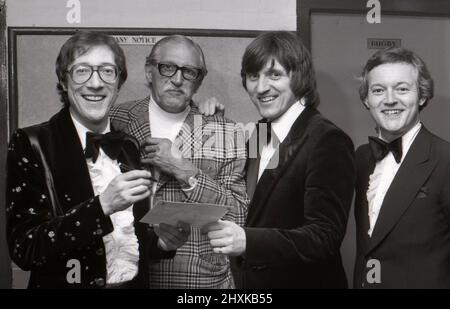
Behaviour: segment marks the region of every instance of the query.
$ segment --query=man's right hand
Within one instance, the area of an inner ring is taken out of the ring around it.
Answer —
[[[149,196],[151,192],[150,187],[152,182],[148,179],[151,177],[151,173],[145,170],[133,170],[116,176],[109,184],[103,193],[100,193],[99,200],[105,215],[110,215],[116,212],[126,209],[136,202],[144,199]]]
[[[246,235],[245,230],[234,222],[222,220],[217,220],[219,221],[210,224],[202,228],[202,233],[207,233],[207,237],[209,238],[211,247],[212,247],[214,253],[223,254],[231,256],[238,256],[243,254],[246,250]]]
[[[198,104],[199,112],[204,115],[207,116],[211,116],[217,114],[223,116],[225,112],[225,106],[221,103],[214,97],[211,97],[203,101]]]

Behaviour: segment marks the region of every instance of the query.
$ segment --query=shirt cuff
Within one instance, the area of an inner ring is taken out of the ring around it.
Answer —
[[[196,183],[191,186],[188,188],[182,188],[182,190],[186,193],[190,192],[195,189],[198,183],[197,181]]]

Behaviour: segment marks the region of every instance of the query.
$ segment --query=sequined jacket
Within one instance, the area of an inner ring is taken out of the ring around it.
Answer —
[[[11,258],[22,269],[31,271],[28,288],[101,288],[106,286],[106,266],[105,249],[102,237],[114,230],[109,216],[104,215],[98,197],[94,195],[87,165],[79,139],[68,110],[64,108],[47,122],[40,124],[39,139],[53,176],[56,190],[63,214],[55,217],[52,213],[42,167],[37,159],[23,130],[17,130],[11,138],[8,150],[7,169],[7,239]],[[135,229],[138,239],[140,256],[139,273],[136,279],[136,287],[146,287],[148,283],[147,268],[146,263],[150,254],[153,258],[172,257],[174,252],[161,252],[157,247],[157,237],[147,225],[138,222],[148,209],[148,202],[144,201],[134,205]],[[118,160],[130,166],[136,166],[139,161],[138,149],[134,146],[122,150]]]

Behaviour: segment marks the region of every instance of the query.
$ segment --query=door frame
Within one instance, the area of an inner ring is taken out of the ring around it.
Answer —
[[[330,13],[341,14],[345,13],[366,14],[371,9],[366,7],[368,1],[360,0],[297,0],[297,30],[306,47],[311,51],[311,15],[314,13]],[[420,16],[433,17],[450,17],[450,1],[446,0],[379,0],[381,4],[381,14],[392,15]]]
[[[12,277],[11,274],[11,262],[8,254],[8,250],[6,242],[6,217],[5,206],[6,202],[5,198],[6,182],[4,175],[6,175],[6,158],[7,148],[8,126],[8,114],[7,99],[8,95],[7,58],[6,22],[6,0],[0,0],[0,82],[0,176],[0,248],[0,289],[11,288]]]

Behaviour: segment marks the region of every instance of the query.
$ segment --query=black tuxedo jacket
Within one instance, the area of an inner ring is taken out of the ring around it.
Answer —
[[[356,153],[357,165],[357,180],[355,206],[355,212],[357,232],[357,253],[354,277],[354,288],[450,288],[450,144],[429,132],[423,125],[402,163],[385,197],[371,237],[367,233],[369,228],[368,205],[366,194],[369,183],[369,176],[374,171],[375,163],[368,144],[359,147]],[[379,261],[379,275],[380,283],[374,282],[375,274],[375,266],[369,260],[374,259]],[[370,280],[366,280],[368,271]]]
[[[24,131],[19,129],[12,136],[8,151],[7,200],[7,237],[11,258],[22,269],[31,271],[29,288],[103,288],[106,283],[106,262],[103,236],[113,231],[113,226],[109,216],[104,215],[98,197],[94,195],[88,169],[81,144],[68,110],[64,108],[47,122],[40,125],[38,137],[50,167],[54,179],[55,187],[62,210],[62,214],[56,217],[52,216],[43,170]],[[148,202],[144,201],[134,205],[135,229],[138,238],[140,254],[139,274],[135,281],[137,287],[145,287],[148,280],[146,263],[150,253],[156,258],[172,256],[174,252],[166,253],[156,248],[157,237],[147,225],[138,222],[148,209]],[[128,142],[120,154],[119,161],[133,167],[139,167],[139,154],[137,146]],[[69,283],[66,277],[75,266],[74,261],[80,262],[81,283]]]
[[[296,120],[286,138],[279,146],[279,162],[275,169],[266,169],[256,186],[250,205],[245,227],[247,242],[245,255],[237,259],[239,270],[237,281],[245,288],[346,288],[347,282],[340,257],[340,246],[346,230],[346,226],[354,188],[355,173],[353,144],[348,136],[320,114],[315,108],[307,107]],[[259,168],[257,160],[249,158],[247,167],[248,187],[251,188],[256,180]]]

